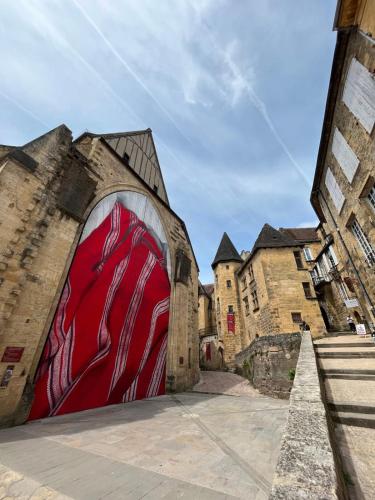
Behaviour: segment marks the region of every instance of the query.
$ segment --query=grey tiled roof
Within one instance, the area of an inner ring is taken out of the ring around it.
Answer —
[[[224,232],[222,239],[219,246],[215,257],[212,263],[212,267],[216,266],[219,262],[228,262],[232,261],[237,262],[243,262],[239,254],[226,232]]]

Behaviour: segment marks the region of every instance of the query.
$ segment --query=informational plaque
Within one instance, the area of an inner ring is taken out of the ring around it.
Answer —
[[[14,347],[8,346],[10,347],[6,347],[2,357],[1,362],[19,362],[21,359],[24,349],[24,347]]]
[[[356,327],[356,333],[359,335],[366,335],[366,329],[364,324],[357,324]]]
[[[347,299],[344,301],[347,308],[351,308],[358,307],[359,305],[358,301],[355,297],[354,299]]]

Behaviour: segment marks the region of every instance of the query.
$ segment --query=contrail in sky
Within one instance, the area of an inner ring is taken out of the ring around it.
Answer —
[[[6,94],[2,91],[0,89],[0,96],[4,98],[6,100],[10,102],[32,118],[36,121],[38,122],[48,129],[50,125],[48,125],[44,122],[35,114],[30,110],[25,107],[19,102],[15,99]]]
[[[257,94],[252,86],[248,81],[241,71],[239,67],[233,60],[220,46],[212,30],[207,23],[201,16],[193,4],[191,6],[205,28],[208,34],[212,44],[217,53],[222,57],[234,77],[241,81],[251,102],[261,115],[268,126],[272,134],[277,141],[297,172],[301,177],[307,186],[310,187],[311,183],[303,169],[295,159],[284,141],[277,130],[267,110],[266,105]]]
[[[167,109],[163,105],[153,94],[146,84],[144,82],[121,55],[106,36],[104,34],[82,6],[77,0],[71,0],[80,11],[83,16],[86,20],[92,27],[107,46],[113,54],[120,62],[127,71],[150,97],[183,137],[187,141],[192,144],[192,142],[185,134],[181,129]]]

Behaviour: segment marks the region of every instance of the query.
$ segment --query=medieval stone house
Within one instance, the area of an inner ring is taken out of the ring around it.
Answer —
[[[198,269],[185,225],[170,207],[150,128],[144,131],[116,134],[84,134],[74,141],[68,128],[63,125],[21,147],[0,146],[0,423],[6,426],[27,420],[31,408],[31,419],[161,394],[167,390],[182,390],[192,386],[198,379]]]
[[[211,302],[216,320],[216,344],[222,346],[225,364],[229,366],[234,364],[235,356],[249,345],[255,338],[267,335],[288,334],[300,331],[300,324],[304,321],[309,325],[314,336],[322,336],[327,332],[320,310],[320,304],[314,290],[312,274],[316,259],[322,247],[321,237],[314,228],[281,228],[277,230],[265,223],[251,251],[239,254],[228,235],[224,233],[212,265],[215,281]],[[201,311],[201,327],[204,332],[207,314]],[[203,299],[200,307],[205,307],[206,303]],[[210,368],[207,363],[205,367]]]
[[[325,247],[316,266],[314,279],[325,296],[322,305],[326,311],[327,321],[334,326],[343,328],[346,314],[354,315],[357,322],[363,322],[371,328],[375,319],[375,165],[374,125],[375,121],[375,2],[371,0],[342,0],[338,2],[334,27],[337,32],[337,41],[334,56],[317,164],[311,196],[311,201],[321,223],[320,227],[325,239]]]

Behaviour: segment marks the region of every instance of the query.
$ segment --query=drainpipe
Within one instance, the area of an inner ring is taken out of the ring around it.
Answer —
[[[348,249],[342,236],[339,228],[332,213],[326,200],[321,190],[318,188],[318,193],[321,197],[324,202],[327,209],[332,220],[340,240],[344,248],[350,263],[353,269],[354,273],[360,284],[360,286],[367,300],[371,307],[371,312],[375,318],[375,309],[373,304],[364,284],[361,279],[358,271]]]

